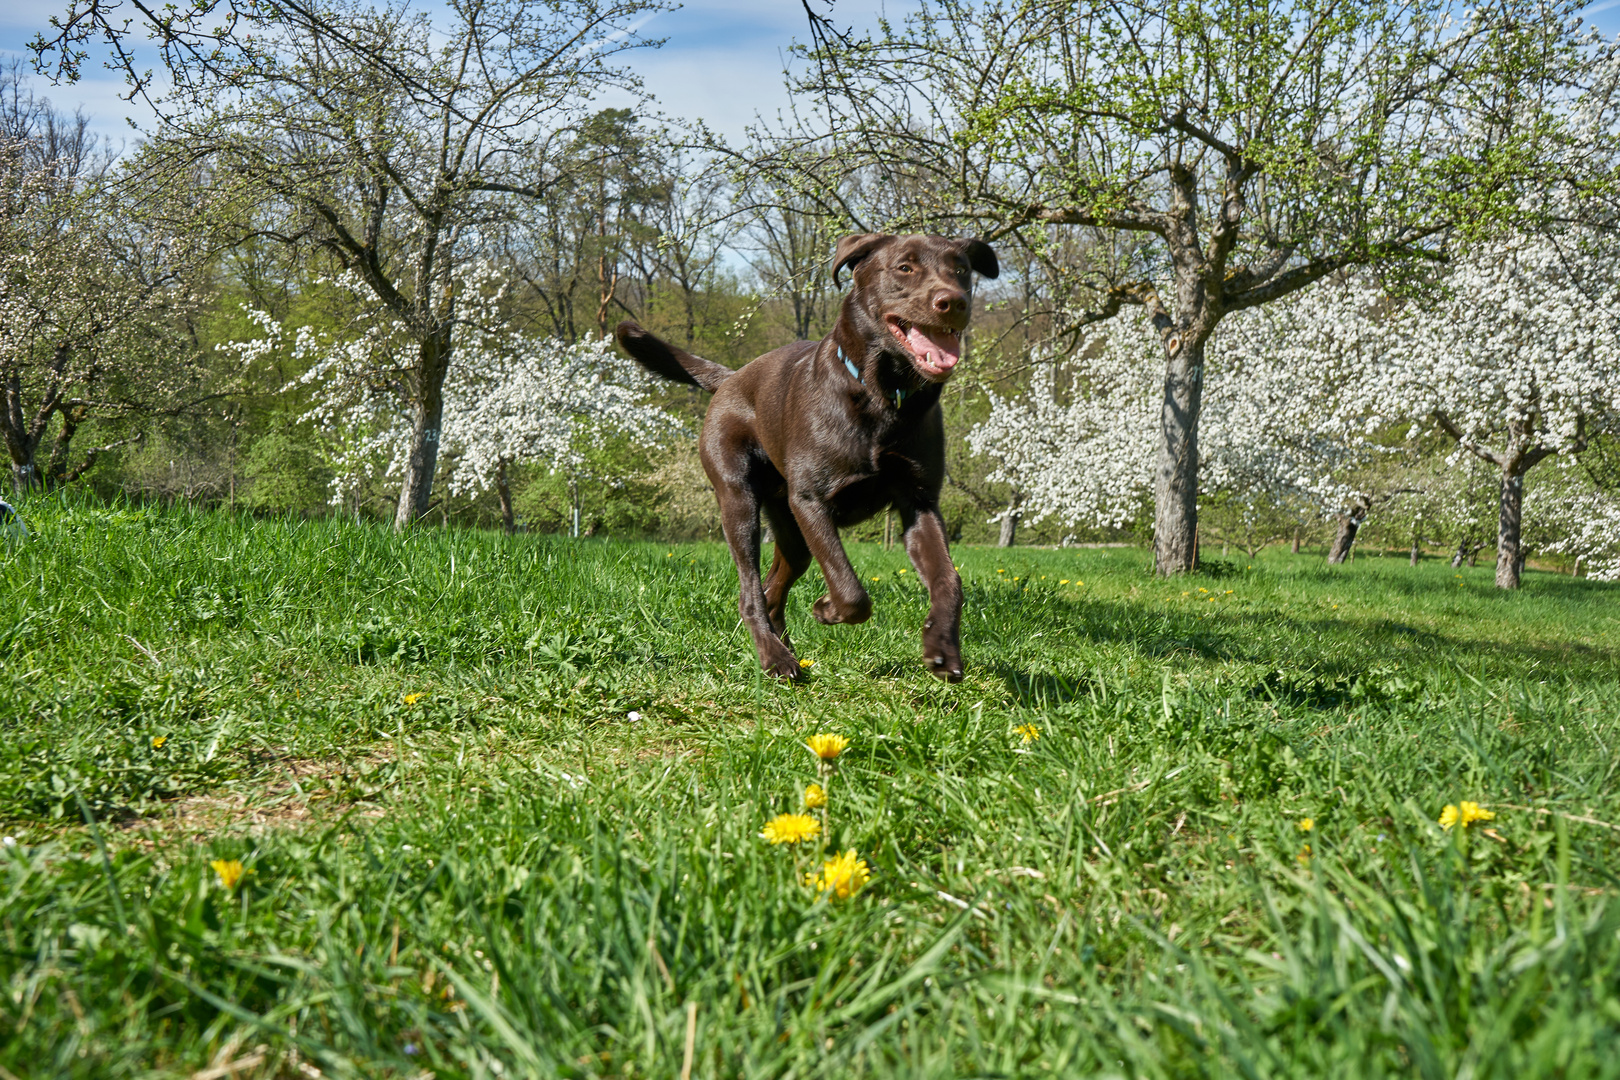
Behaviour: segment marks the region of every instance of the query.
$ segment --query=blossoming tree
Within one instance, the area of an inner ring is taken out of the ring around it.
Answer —
[[[1206,496],[1223,492],[1253,512],[1261,506],[1291,505],[1312,516],[1354,504],[1361,495],[1345,474],[1378,454],[1362,434],[1331,423],[1336,409],[1331,386],[1320,378],[1322,351],[1333,348],[1341,328],[1324,317],[1317,293],[1306,293],[1275,306],[1228,318],[1210,343],[1203,377],[1211,392],[1203,429],[1203,489]],[[1159,445],[1160,344],[1149,316],[1128,313],[1105,326],[1069,366],[1046,365],[1047,378],[1020,400],[993,399],[992,415],[967,436],[974,450],[1000,462],[992,478],[1015,485],[1024,495],[1023,511],[1034,521],[1053,514],[1064,522],[1119,527],[1137,518],[1152,498]],[[1072,386],[1060,394],[1061,376],[1072,376]]]
[[[1499,235],[1462,254],[1448,272],[1439,295],[1399,301],[1377,319],[1363,319],[1367,348],[1323,354],[1343,390],[1342,415],[1362,417],[1368,426],[1410,420],[1412,434],[1441,433],[1455,442],[1456,455],[1470,454],[1496,468],[1500,480],[1496,583],[1503,589],[1517,588],[1521,576],[1525,474],[1554,455],[1579,455],[1595,433],[1620,431],[1620,245],[1604,230],[1571,228],[1553,234],[1517,232]]]
[[[503,316],[504,289],[487,264],[464,268],[456,283],[463,296],[461,342],[445,375],[441,454],[450,465],[443,484],[448,495],[464,495],[495,489],[506,528],[514,528],[509,469],[517,463],[532,462],[574,473],[584,464],[589,444],[617,435],[640,445],[657,445],[682,431],[679,419],[646,399],[653,383],[642,369],[613,349],[609,339],[574,342],[530,335],[512,327]],[[408,470],[413,407],[400,379],[409,370],[414,344],[410,332],[387,312],[369,311],[354,334],[335,340],[305,326],[291,331],[260,311],[250,313],[265,331],[261,337],[228,345],[247,362],[266,350],[285,349],[308,368],[298,383],[314,388],[315,404],[304,418],[327,436],[334,460],[333,503],[347,504],[368,481],[396,480]],[[341,281],[355,297],[363,295],[360,283]]]

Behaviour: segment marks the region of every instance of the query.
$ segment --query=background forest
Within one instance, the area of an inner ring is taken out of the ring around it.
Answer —
[[[0,373],[9,381],[4,429],[18,497],[76,485],[103,495],[251,510],[617,537],[719,538],[712,499],[694,452],[706,397],[650,383],[605,342],[622,317],[731,367],[790,340],[824,334],[841,300],[827,273],[832,244],[847,231],[920,228],[993,237],[1004,274],[981,285],[967,362],[943,399],[951,451],[944,511],[954,539],[971,543],[1155,542],[1161,573],[1187,568],[1199,549],[1318,545],[1340,562],[1360,543],[1470,562],[1509,548],[1506,588],[1529,555],[1563,571],[1619,574],[1615,379],[1620,297],[1613,229],[1615,52],[1569,16],[1528,37],[1513,4],[1459,21],[1444,5],[1392,15],[1349,4],[1256,10],[1193,4],[1137,13],[1140,59],[1164,77],[1140,84],[1097,14],[945,3],[858,41],[812,11],[794,89],[805,110],[752,128],[742,145],[644,108],[600,108],[603,91],[637,92],[634,18],[658,5],[457,3],[433,12],[345,5],[241,12],[222,49],[203,52],[205,6],[174,17],[162,91],[140,68],[134,38],[94,3],[2,76]],[[144,139],[115,146],[49,103],[46,78],[74,78],[88,27],[100,27],[155,121]],[[1091,53],[1099,66],[1079,83],[1050,66],[1065,50]],[[1276,97],[1306,60],[1337,78]],[[894,77],[878,58],[911,57],[927,75]],[[1270,43],[1241,58],[1211,32]],[[1113,111],[1084,103],[1100,85],[1130,105]],[[955,63],[983,74],[978,91],[952,78]],[[1327,32],[1291,39],[1315,19]]]

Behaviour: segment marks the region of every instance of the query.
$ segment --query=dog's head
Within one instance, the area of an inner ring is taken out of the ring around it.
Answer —
[[[847,303],[883,332],[892,352],[905,358],[922,379],[940,384],[949,379],[961,357],[962,335],[972,314],[972,273],[996,279],[1000,268],[993,249],[982,240],[921,235],[853,234],[838,241],[833,268],[835,286],[843,268],[850,267],[854,286]]]

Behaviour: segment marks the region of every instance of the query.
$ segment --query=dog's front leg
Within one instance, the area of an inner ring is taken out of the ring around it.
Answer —
[[[936,506],[919,508],[901,507],[904,544],[915,570],[928,586],[930,597],[930,610],[923,629],[924,656],[933,674],[953,684],[963,678],[963,666],[960,650],[960,627],[962,604],[962,591],[960,578],[949,555],[944,523]]]
[[[821,569],[829,592],[813,604],[813,616],[823,624],[847,623],[854,624],[868,621],[872,611],[871,599],[852,567],[838,535],[837,528],[825,504],[813,494],[795,492],[790,495],[790,507],[811,552]]]

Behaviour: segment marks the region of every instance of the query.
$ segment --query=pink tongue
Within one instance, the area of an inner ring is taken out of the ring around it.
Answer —
[[[931,333],[918,326],[912,326],[906,332],[906,343],[921,360],[943,371],[954,367],[960,358],[960,338],[942,331]]]

